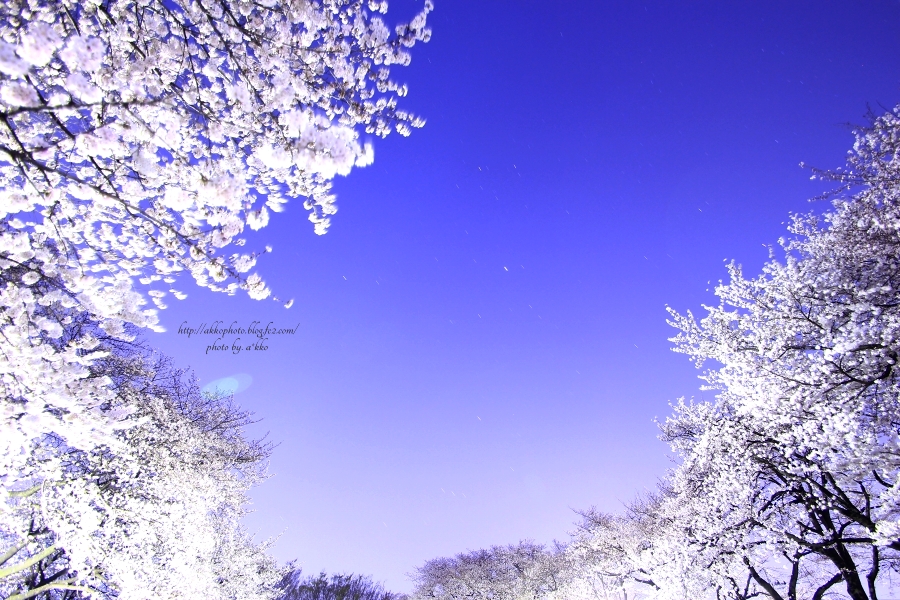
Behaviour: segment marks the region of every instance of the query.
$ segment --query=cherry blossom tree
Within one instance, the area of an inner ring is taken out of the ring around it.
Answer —
[[[659,493],[646,495],[638,498],[627,505],[623,514],[614,515],[601,512],[593,508],[581,513],[582,519],[567,546],[568,570],[564,592],[560,597],[565,599],[588,598],[607,600],[627,600],[631,598],[701,597],[709,582],[702,572],[696,573],[684,568],[685,553],[683,547],[684,533],[670,516],[673,498],[669,490],[663,489]]]
[[[165,308],[165,296],[185,297],[175,283],[182,273],[203,287],[232,294],[241,288],[258,300],[272,295],[253,268],[261,252],[241,251],[244,228],[259,229],[290,199],[302,199],[317,233],[325,233],[335,209],[330,181],[372,161],[372,145],[359,141],[361,132],[382,137],[394,129],[404,135],[424,122],[396,107],[407,88],[391,81],[389,67],[409,63],[409,48],[431,35],[425,23],[431,2],[409,23],[390,30],[381,17],[387,3],[334,0],[310,1],[180,0],[13,0],[0,3],[0,396],[0,543],[0,575],[7,590],[32,589],[23,582],[38,570],[59,573],[55,590],[73,577],[92,590],[154,589],[155,597],[177,597],[177,568],[212,574],[209,549],[190,545],[247,548],[231,512],[218,509],[213,496],[199,498],[160,475],[145,485],[139,478],[108,497],[104,482],[173,469],[196,473],[209,491],[221,484],[229,490],[221,506],[241,507],[239,486],[211,476],[204,461],[166,465],[165,452],[147,441],[153,395],[123,392],[114,375],[97,367],[116,353],[111,340],[132,340],[135,328],[159,329],[156,309]],[[266,562],[245,552],[243,559],[217,564],[227,574],[230,564]],[[163,523],[185,522],[183,531],[149,526],[155,517]],[[26,513],[35,516],[35,532],[24,526]],[[161,412],[187,427],[185,420],[170,410]],[[160,461],[159,470],[143,467],[142,460]],[[221,515],[223,525],[213,525],[210,514]],[[181,501],[167,490],[186,493]]]
[[[60,437],[48,436],[34,441],[27,462],[35,474],[30,487],[15,491],[5,504],[0,529],[5,549],[0,567],[0,594],[19,600],[39,595],[48,598],[83,597],[173,598],[274,598],[281,571],[266,551],[267,544],[254,543],[238,522],[247,510],[246,490],[264,480],[268,445],[245,438],[241,428],[250,422],[250,415],[234,406],[228,398],[204,394],[166,359],[139,347],[110,340],[109,356],[92,364],[92,376],[110,378],[116,404],[103,410],[126,406],[134,410],[127,420],[131,426],[116,436],[125,449],[101,447],[88,452],[69,446]],[[47,478],[48,462],[54,466],[54,477]]]
[[[781,241],[782,259],[771,259],[758,277],[746,278],[738,265],[728,265],[730,281],[715,288],[721,304],[707,307],[703,320],[673,312],[671,323],[682,332],[674,340],[677,349],[705,368],[702,378],[717,395],[714,403],[677,403],[674,414],[661,425],[662,438],[672,446],[679,463],[664,479],[660,495],[619,517],[592,513],[568,549],[576,554],[576,581],[598,580],[608,588],[655,598],[713,597],[740,600],[761,596],[776,600],[819,599],[833,593],[859,600],[875,600],[889,590],[900,566],[900,515],[898,511],[900,414],[896,343],[900,332],[900,233],[900,108],[859,129],[847,170],[815,174],[840,183],[832,210],[822,215],[795,215],[790,228],[791,236]]]
[[[674,414],[661,425],[661,438],[672,446],[679,463],[662,482],[659,494],[632,505],[620,517],[590,511],[568,549],[574,566],[571,589],[654,598],[714,597],[742,600],[759,596],[782,600],[840,595],[859,600],[872,600],[892,589],[900,564],[900,516],[898,512],[900,419],[897,341],[900,334],[900,106],[858,131],[847,169],[814,174],[839,183],[832,210],[822,215],[795,215],[779,261],[774,254],[759,276],[747,279],[738,265],[728,264],[730,281],[715,288],[721,304],[707,307],[703,320],[671,311],[671,324],[680,330],[675,348],[706,368],[702,377],[717,395],[714,403],[677,403]]]
[[[429,561],[417,569],[412,576],[416,586],[411,597],[417,600],[520,600],[524,599],[537,600],[557,591],[562,583],[561,575],[564,571],[564,556],[561,546],[550,550],[529,541],[523,541],[516,545],[494,547],[458,555],[453,558],[440,558]]]
[[[717,395],[714,404],[681,404],[661,429],[683,461],[670,478],[675,494],[694,499],[681,516],[692,535],[691,545],[722,575],[742,568],[759,591],[777,600],[803,596],[818,599],[839,584],[853,600],[874,600],[900,565],[900,381],[896,370],[900,322],[900,106],[858,131],[847,170],[819,174],[842,183],[832,210],[821,216],[799,214],[792,219],[791,237],[781,241],[784,259],[769,261],[758,278],[745,278],[739,266],[729,265],[730,282],[716,287],[720,305],[708,308],[702,321],[673,312],[672,324],[682,332],[672,341],[699,365],[713,362],[702,376]]]

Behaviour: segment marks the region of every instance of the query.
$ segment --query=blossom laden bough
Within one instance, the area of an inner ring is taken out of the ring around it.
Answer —
[[[251,288],[234,265],[253,254],[222,255],[220,249],[236,242],[246,225],[258,230],[289,198],[302,198],[318,233],[326,232],[335,209],[330,180],[372,162],[372,145],[359,143],[358,128],[382,137],[394,129],[404,134],[424,121],[395,107],[406,88],[389,80],[389,66],[409,63],[408,47],[431,36],[425,22],[432,5],[428,1],[422,13],[391,35],[385,23],[366,8],[384,11],[387,4],[352,1],[257,3],[241,1],[152,2],[127,0],[84,4],[62,1],[14,0],[0,10],[0,212],[18,219],[32,246],[49,247],[51,262],[66,257],[67,268],[98,273],[100,291],[109,288],[118,275],[138,276],[147,283],[173,283],[175,274],[187,270],[200,285],[225,292]]]

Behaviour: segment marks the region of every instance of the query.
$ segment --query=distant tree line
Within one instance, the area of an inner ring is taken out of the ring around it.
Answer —
[[[280,595],[277,600],[407,600],[407,595],[389,592],[380,584],[372,581],[371,577],[360,575],[336,574],[328,575],[324,572],[311,576],[303,576],[301,569],[294,569],[286,572],[279,585]]]

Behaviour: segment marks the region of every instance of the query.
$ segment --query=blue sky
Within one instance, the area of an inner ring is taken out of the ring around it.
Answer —
[[[565,539],[579,510],[593,505],[612,512],[663,474],[670,462],[652,419],[666,417],[671,402],[682,396],[702,398],[694,366],[669,350],[665,306],[700,311],[729,258],[758,273],[790,212],[826,209],[806,200],[823,190],[798,163],[837,168],[853,142],[849,123],[862,123],[867,109],[900,103],[900,2],[534,2],[443,0],[435,5],[432,42],[414,49],[412,65],[393,74],[411,87],[403,105],[429,121],[409,138],[375,140],[375,164],[336,182],[339,211],[327,236],[315,236],[298,201],[250,239],[250,246],[273,245],[258,269],[279,297],[296,299],[292,308],[185,287],[190,296],[161,313],[168,332],[148,339],[183,366],[192,368],[203,383],[230,376],[238,401],[262,419],[251,431],[278,443],[271,462],[272,479],[254,493],[254,513],[246,522],[261,537],[281,535],[273,551],[280,560],[297,559],[306,571],[367,573],[398,592],[411,589],[404,575],[428,559],[495,544]],[[271,338],[266,351],[206,354],[207,340],[177,334],[179,324],[219,321],[298,327],[296,334]],[[392,1],[389,18],[412,16],[422,0]]]

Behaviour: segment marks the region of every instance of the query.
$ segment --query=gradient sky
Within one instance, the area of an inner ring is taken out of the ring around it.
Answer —
[[[238,402],[262,420],[250,430],[277,443],[271,463],[272,478],[253,494],[255,512],[246,523],[261,538],[280,535],[273,552],[281,560],[296,559],[305,571],[368,573],[395,591],[410,591],[406,573],[431,558],[527,538],[543,543],[566,538],[581,508],[616,511],[640,490],[652,488],[671,462],[654,424],[679,396],[702,398],[696,371],[685,357],[671,353],[665,307],[700,311],[731,258],[757,274],[790,213],[828,208],[806,200],[825,189],[798,163],[837,168],[853,142],[849,124],[865,123],[865,112],[900,103],[900,1],[566,2],[437,0],[431,43],[414,49],[413,65],[393,74],[411,87],[404,106],[428,119],[410,138],[375,140],[375,164],[336,182],[340,209],[327,236],[315,236],[299,201],[250,238],[249,247],[274,246],[258,267],[278,296],[296,300],[288,311],[273,302],[218,295],[183,284],[190,296],[161,313],[168,332],[148,339],[206,383],[234,375]],[[178,335],[179,324],[216,321],[255,322],[299,327],[296,334],[270,339],[267,351],[205,354],[210,339]],[[395,21],[414,15],[423,0],[392,1],[388,17]]]

